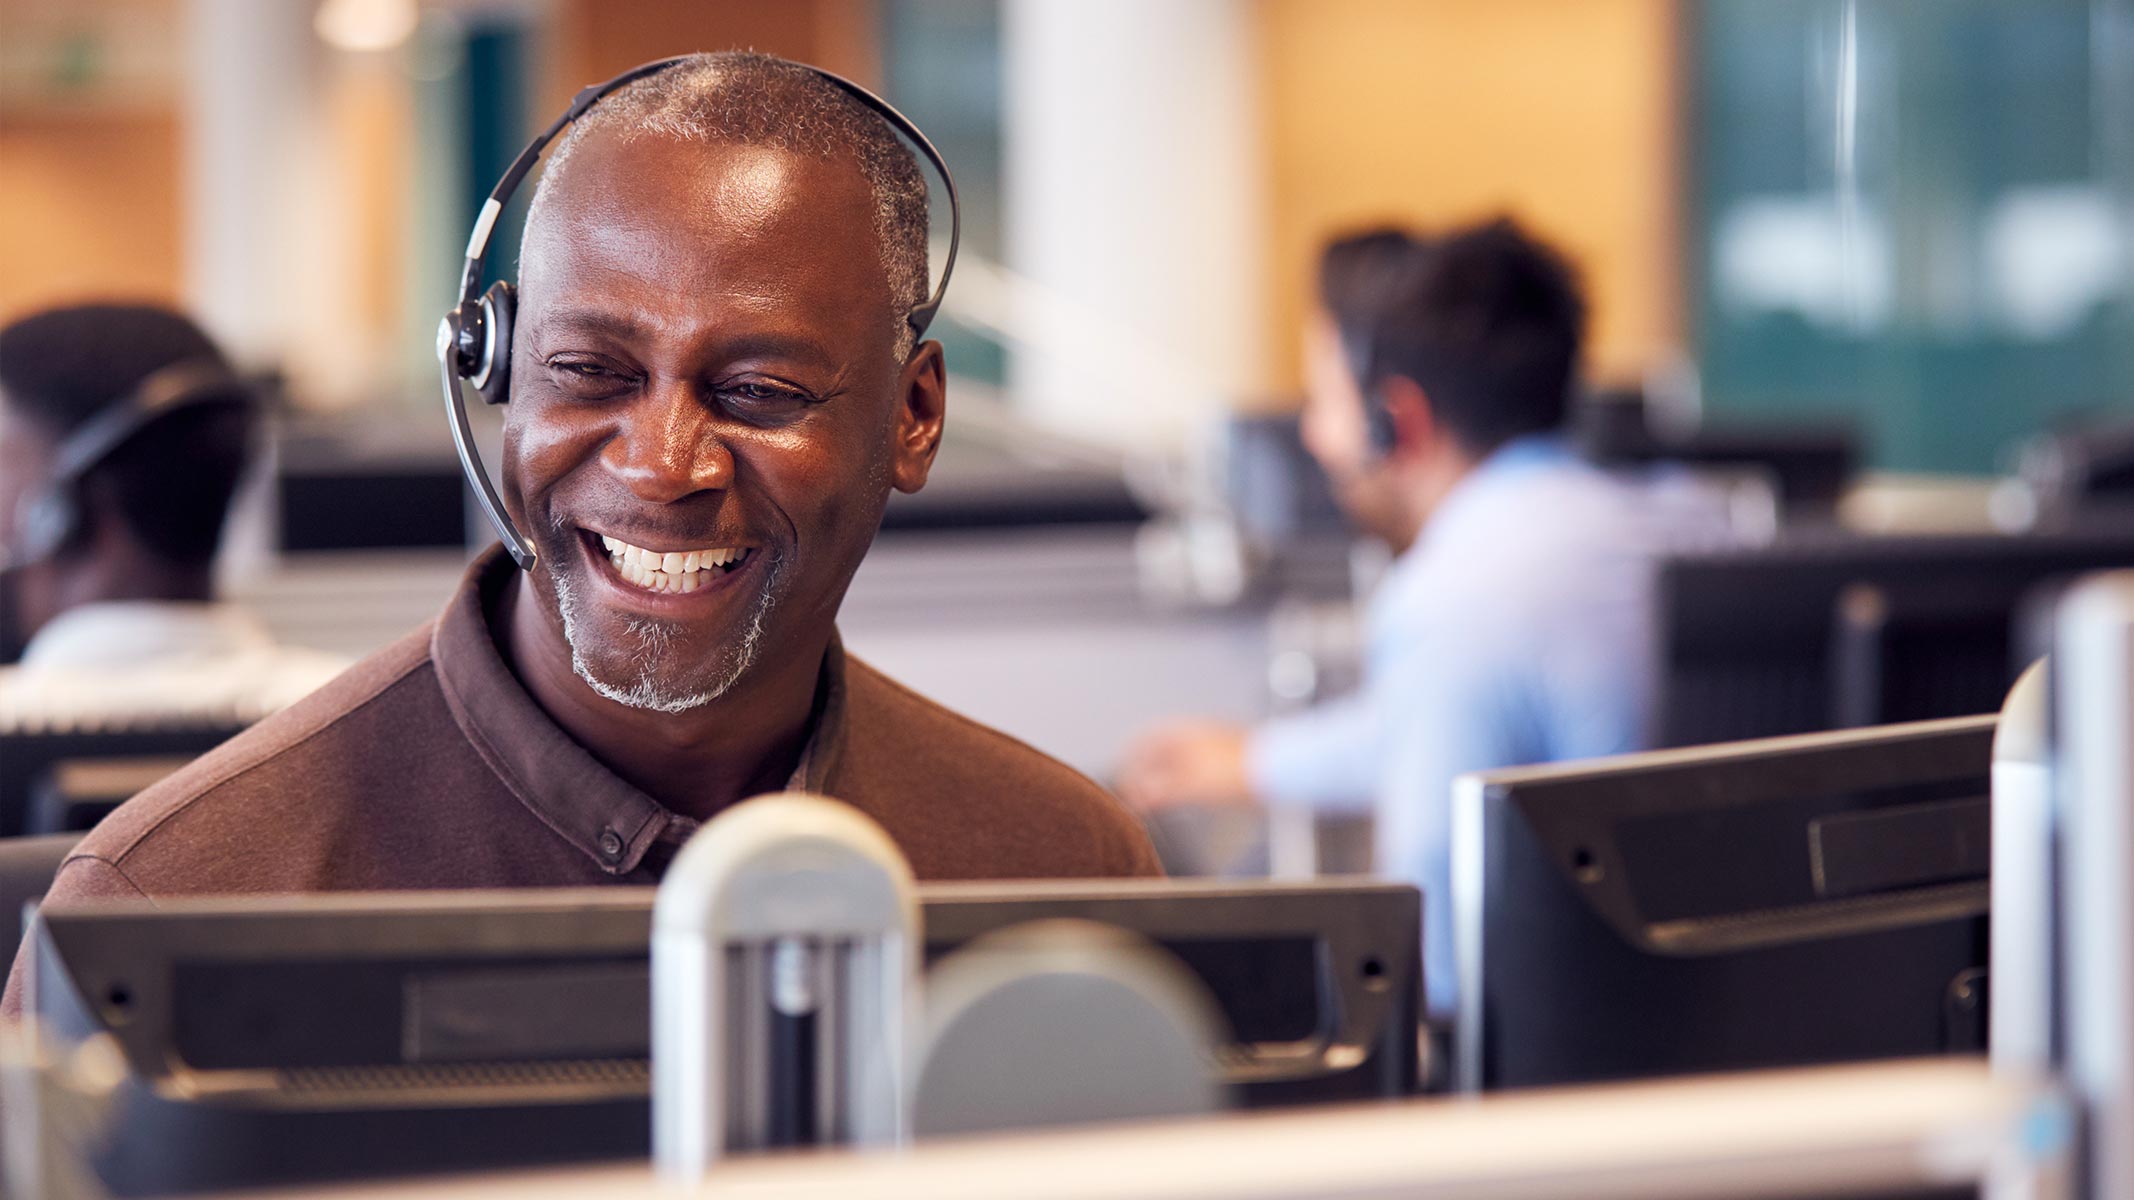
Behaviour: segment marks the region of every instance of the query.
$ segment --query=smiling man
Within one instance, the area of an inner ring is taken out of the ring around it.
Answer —
[[[63,867],[49,901],[116,895],[651,883],[697,824],[742,798],[792,787],[842,798],[881,822],[925,879],[1138,875],[1158,870],[1139,824],[1098,787],[1032,749],[915,696],[841,651],[834,618],[892,491],[923,487],[941,435],[946,397],[940,344],[915,341],[905,315],[927,294],[926,193],[916,162],[881,119],[811,72],[762,55],[720,54],[643,79],[604,99],[558,145],[537,190],[526,233],[501,478],[506,505],[539,554],[527,573],[496,549],[479,558],[439,619],[133,800],[100,825]]]

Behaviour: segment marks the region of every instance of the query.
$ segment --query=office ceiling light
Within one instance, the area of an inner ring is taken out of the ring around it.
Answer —
[[[394,48],[406,41],[417,27],[419,15],[416,0],[321,0],[315,14],[315,30],[322,39],[336,48],[349,51],[380,51]]]

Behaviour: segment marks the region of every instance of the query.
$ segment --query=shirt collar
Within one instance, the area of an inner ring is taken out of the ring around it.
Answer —
[[[1487,455],[1446,493],[1407,555],[1419,558],[1431,548],[1459,538],[1468,526],[1481,523],[1495,496],[1506,493],[1507,487],[1536,472],[1557,469],[1580,460],[1564,437],[1551,433],[1525,435],[1505,443]],[[1512,494],[1522,490],[1512,486]]]
[[[488,621],[489,604],[516,574],[516,567],[497,547],[476,558],[433,629],[431,651],[444,696],[458,726],[485,762],[536,817],[614,876],[636,870],[654,846],[685,838],[699,823],[669,810],[601,764],[548,717],[506,665]],[[796,790],[825,793],[839,754],[844,728],[844,661],[840,643],[834,636],[824,660],[811,732],[787,787]]]
[[[258,619],[237,605],[197,602],[133,600],[90,603],[70,608],[47,622],[25,647],[20,662],[23,667],[36,669],[160,665],[187,659],[222,660],[248,653],[270,651],[275,647],[271,635]]]

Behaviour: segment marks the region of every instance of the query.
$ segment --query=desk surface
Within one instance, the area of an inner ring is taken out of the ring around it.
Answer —
[[[935,1143],[892,1155],[832,1152],[731,1162],[717,1170],[695,1194],[708,1200],[902,1197],[953,1200],[1126,1198],[1130,1200],[1283,1200],[1330,1196],[1652,1199],[1787,1195],[1853,1195],[2015,1178],[2052,1180],[2063,1170],[2072,1126],[2062,1101],[2047,1087],[1992,1077],[1982,1060],[1944,1060],[1780,1072],[1504,1095],[1480,1099],[1447,1098]],[[303,1195],[353,1200],[454,1200],[672,1197],[641,1163],[627,1166],[304,1190]]]

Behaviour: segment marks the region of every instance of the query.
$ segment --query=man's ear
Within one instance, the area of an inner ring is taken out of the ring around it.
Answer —
[[[1398,459],[1425,456],[1436,448],[1445,435],[1444,428],[1436,420],[1426,392],[1417,382],[1401,376],[1391,376],[1381,381],[1380,396],[1393,430],[1394,442],[1388,457]]]
[[[891,483],[898,491],[913,494],[925,486],[940,443],[945,422],[945,361],[940,342],[928,340],[917,346],[899,375],[893,431]]]

